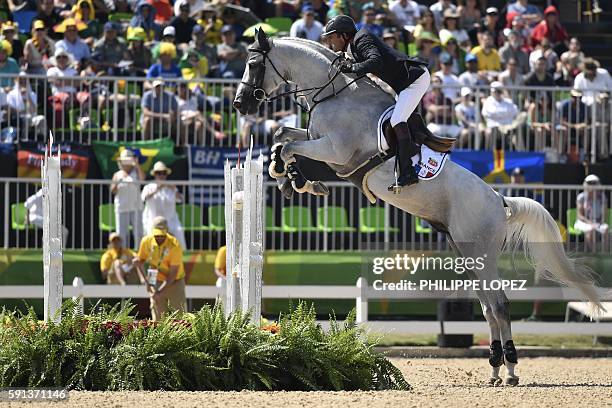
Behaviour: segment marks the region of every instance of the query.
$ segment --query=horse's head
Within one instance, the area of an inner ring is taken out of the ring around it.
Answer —
[[[248,49],[247,65],[236,95],[233,105],[241,114],[256,114],[260,105],[272,91],[278,87],[280,83],[285,82],[271,61],[270,56],[273,47],[263,30],[256,30],[255,41]]]

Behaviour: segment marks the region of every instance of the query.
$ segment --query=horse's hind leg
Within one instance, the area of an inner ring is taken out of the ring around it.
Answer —
[[[501,384],[502,380],[499,374],[501,366],[503,365],[503,351],[499,326],[496,318],[494,314],[487,295],[484,291],[480,290],[475,292],[480,302],[483,314],[489,326],[490,332],[490,340],[489,363],[492,368],[489,380],[490,385],[496,386]],[[459,257],[467,257],[476,255],[472,244],[455,243],[453,239],[448,234],[448,241]],[[467,273],[470,279],[478,280],[479,278],[475,271],[469,270]]]
[[[499,373],[501,365],[505,363],[507,370],[506,385],[517,385],[519,380],[514,371],[517,361],[517,354],[512,340],[512,336],[507,297],[502,290],[481,290],[476,292],[481,304],[485,318],[490,327],[490,344],[489,363],[492,367],[491,376],[489,382],[493,385],[498,385],[502,382]],[[452,244],[461,257],[481,258],[483,267],[482,269],[475,268],[468,272],[469,278],[480,280],[481,286],[486,283],[489,289],[491,287],[490,282],[499,279],[497,264],[499,254],[498,245],[493,240],[481,247],[473,243],[461,243],[453,240]]]
[[[518,384],[519,380],[515,373],[515,367],[518,362],[517,357],[517,353],[512,338],[511,324],[509,312],[509,302],[503,290],[490,290],[485,292],[491,312],[497,323],[499,330],[499,335],[501,338],[501,343],[492,344],[491,349],[495,349],[498,356],[500,347],[502,347],[503,359],[507,372],[505,384],[514,386]],[[480,279],[490,282],[499,279],[499,274],[497,268],[497,255],[486,259],[485,263],[486,269],[483,270],[484,274]]]

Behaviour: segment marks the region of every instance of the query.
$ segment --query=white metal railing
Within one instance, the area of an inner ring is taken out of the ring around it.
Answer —
[[[368,319],[368,303],[372,300],[390,299],[398,301],[466,299],[477,299],[473,291],[404,291],[406,292],[376,290],[368,284],[364,277],[360,277],[355,286],[323,285],[263,285],[262,290],[262,298],[271,299],[354,299],[358,323],[367,323],[371,329],[384,332],[405,333],[442,333],[451,334],[484,333],[489,331],[487,323],[483,321],[446,321],[442,323],[437,321],[373,321]],[[139,285],[85,285],[80,277],[75,277],[71,286],[67,285],[63,287],[63,297],[80,299],[83,306],[83,299],[149,298],[144,287]],[[612,323],[513,322],[513,333],[546,334],[559,334],[612,335]],[[581,295],[576,289],[560,288],[531,287],[521,291],[506,291],[507,298],[512,301],[570,301],[583,299]],[[31,299],[42,298],[43,287],[31,285],[0,285],[0,299]],[[186,299],[224,299],[224,285],[220,279],[215,286],[193,285],[186,285]],[[612,301],[612,291],[607,288],[597,288],[602,301]]]
[[[45,129],[53,129],[59,140],[90,144],[94,140],[128,141],[145,140],[161,136],[174,138],[176,145],[235,146],[238,140],[246,142],[252,133],[256,144],[271,144],[273,131],[280,125],[306,127],[306,114],[290,96],[263,105],[257,119],[241,117],[231,106],[240,80],[213,79],[207,78],[195,80],[165,79],[165,88],[178,103],[178,114],[168,118],[144,118],[142,104],[143,96],[150,88],[150,82],[141,77],[117,77],[109,76],[52,78],[41,75],[27,75],[18,79],[28,84],[35,95],[35,101],[26,108],[7,105],[0,106],[0,124],[6,140],[41,141],[47,139]],[[584,97],[585,101],[596,101],[587,105],[577,104],[563,108],[565,102],[571,100],[569,87],[540,87],[510,86],[503,88],[504,95],[515,103],[520,113],[512,125],[503,127],[492,126],[482,114],[483,105],[490,92],[489,86],[472,87],[473,118],[464,123],[453,108],[460,102],[460,86],[441,85],[442,91],[452,98],[452,107],[434,114],[422,111],[430,128],[440,135],[458,137],[458,146],[475,149],[498,147],[511,150],[549,152],[549,160],[570,161],[588,160],[594,162],[610,155],[612,118],[612,105],[608,90],[590,91]],[[15,81],[15,75],[0,74],[0,80],[11,86]],[[266,124],[264,119],[275,121]]]
[[[445,236],[436,232],[424,221],[382,202],[373,207],[352,184],[345,182],[326,182],[330,189],[330,195],[323,197],[296,193],[291,200],[284,199],[274,182],[266,182],[264,187],[266,212],[265,229],[265,248],[269,250],[343,251],[363,249],[449,250]],[[109,180],[62,179],[63,219],[68,232],[65,249],[105,249],[114,217]],[[184,221],[184,232],[188,250],[216,249],[225,244],[223,203],[224,191],[223,180],[199,180],[195,181],[167,181],[168,185],[175,186],[184,198],[183,203],[177,205],[178,218]],[[576,197],[584,189],[578,185],[560,185],[523,184],[519,185],[492,185],[505,196],[525,196],[540,201],[567,229],[566,249],[577,252],[594,251],[601,253],[612,253],[610,248],[603,248],[600,235],[594,246],[587,248],[584,235],[573,230],[572,209],[576,209]],[[0,178],[0,245],[5,248],[42,248],[42,232],[31,225],[24,225],[24,216],[19,215],[19,207],[40,188],[38,179],[12,178]],[[595,189],[607,200],[608,206],[612,201],[612,186],[602,186]],[[609,209],[608,220],[612,217]]]

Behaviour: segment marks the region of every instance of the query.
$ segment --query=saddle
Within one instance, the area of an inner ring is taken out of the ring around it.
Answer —
[[[413,112],[407,122],[414,139],[414,142],[418,144],[424,144],[434,151],[445,153],[449,152],[452,148],[456,139],[440,137],[435,135],[427,128],[423,119],[419,113]],[[391,146],[397,146],[397,139],[394,131],[390,123],[390,119],[387,119],[383,124],[383,133],[388,145]]]

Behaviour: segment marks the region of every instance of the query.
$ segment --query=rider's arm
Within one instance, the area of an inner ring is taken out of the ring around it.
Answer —
[[[353,72],[358,75],[364,75],[368,73],[373,73],[375,74],[382,70],[382,63],[383,59],[380,51],[372,39],[368,34],[359,38],[355,43],[356,50],[359,55],[363,56],[363,60],[352,65]]]

